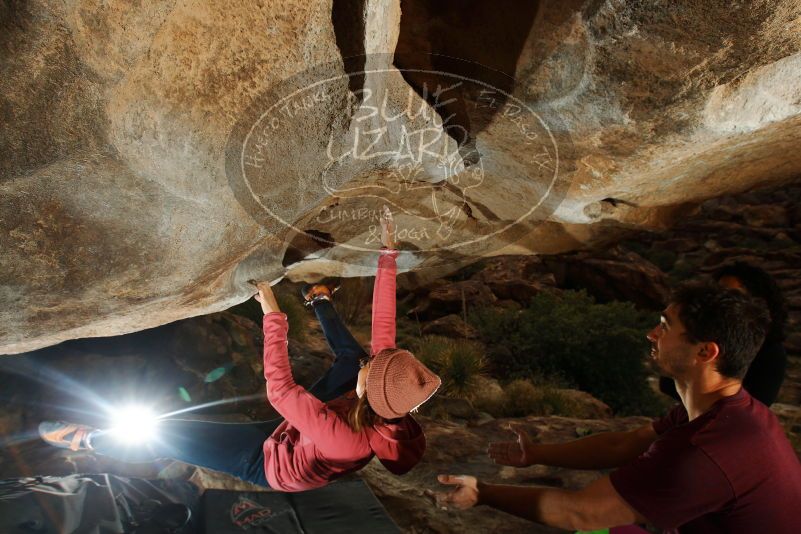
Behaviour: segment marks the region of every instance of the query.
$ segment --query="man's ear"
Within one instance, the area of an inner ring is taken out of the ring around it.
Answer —
[[[700,344],[697,356],[701,362],[706,363],[714,362],[720,354],[720,350],[718,345],[714,342],[705,342],[707,343]]]

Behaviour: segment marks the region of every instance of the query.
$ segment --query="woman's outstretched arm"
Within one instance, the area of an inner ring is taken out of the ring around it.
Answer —
[[[381,216],[382,238],[383,247],[380,253],[373,294],[372,316],[371,356],[376,354],[387,348],[395,348],[396,326],[396,258],[398,253],[395,249],[394,236],[394,224],[391,213],[385,205]]]
[[[265,314],[263,323],[264,339],[264,372],[268,400],[277,411],[282,416],[305,436],[312,440],[321,452],[330,458],[350,457],[354,448],[352,444],[357,438],[345,421],[341,419],[321,401],[295,382],[291,371],[287,346],[288,321],[285,314],[281,313],[271,289],[267,283],[258,284],[259,294],[255,297],[261,304]]]

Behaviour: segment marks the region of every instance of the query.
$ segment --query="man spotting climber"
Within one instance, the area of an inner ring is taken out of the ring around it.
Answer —
[[[450,492],[435,494],[439,505],[465,509],[481,503],[540,523],[571,530],[591,530],[644,522],[672,532],[735,533],[769,532],[773,534],[798,532],[801,515],[801,465],[774,414],[742,389],[742,378],[765,337],[769,316],[762,303],[740,292],[710,284],[682,285],[674,294],[659,323],[647,336],[652,345],[651,359],[661,373],[673,378],[682,402],[662,418],[631,432],[604,433],[563,444],[535,444],[518,428],[518,441],[490,444],[489,455],[499,464],[520,467],[538,464],[580,469],[617,469],[577,492],[558,489],[485,484],[470,476],[440,475],[440,483],[455,486]]]

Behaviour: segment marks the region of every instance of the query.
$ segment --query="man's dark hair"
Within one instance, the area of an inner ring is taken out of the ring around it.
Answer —
[[[677,287],[672,296],[671,302],[678,306],[678,316],[686,330],[686,335],[691,343],[715,342],[720,350],[716,368],[719,373],[726,377],[742,379],[763,343],[770,321],[770,316],[764,301],[740,291],[725,288],[714,282],[688,282]]]
[[[766,337],[766,341],[775,342],[782,342],[785,338],[785,328],[788,314],[786,302],[779,287],[771,275],[762,269],[745,262],[736,262],[721,267],[714,272],[714,277],[717,281],[726,276],[730,276],[739,280],[750,295],[763,299],[766,303],[770,313],[771,321]]]

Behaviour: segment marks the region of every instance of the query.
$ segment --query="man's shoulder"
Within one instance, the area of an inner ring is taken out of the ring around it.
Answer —
[[[715,460],[721,453],[725,455],[738,449],[744,451],[760,450],[764,443],[787,439],[777,417],[765,406],[751,397],[747,392],[743,391],[735,396],[724,399],[707,412],[690,422],[686,409],[679,403],[668,414],[652,423],[660,438],[669,440],[675,443],[684,443],[689,447],[698,447]]]
[[[661,436],[668,431],[678,426],[688,422],[688,418],[687,411],[681,403],[678,403],[663,416],[654,420],[652,426],[657,435]]]
[[[721,402],[711,412],[710,422],[702,429],[707,433],[716,436],[726,431],[726,435],[737,435],[741,437],[747,435],[756,440],[770,439],[773,434],[784,434],[779,421],[775,414],[766,406],[754,398],[743,389],[736,395]]]
[[[795,477],[801,476],[801,467],[789,441],[777,417],[768,407],[747,395],[742,401],[727,403],[714,413],[714,418],[692,435],[692,443],[707,454],[732,480],[750,480],[754,482],[772,474],[784,473],[788,475],[792,472]],[[759,462],[753,461],[758,452]],[[744,476],[745,472],[753,475]]]

